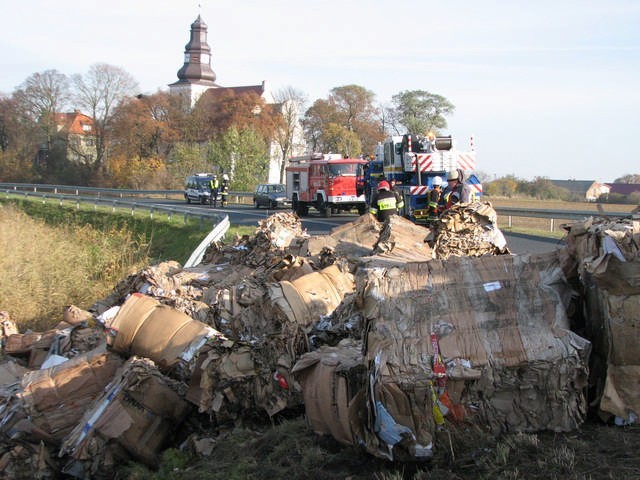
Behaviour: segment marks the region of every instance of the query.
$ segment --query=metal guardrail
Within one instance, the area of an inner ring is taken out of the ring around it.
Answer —
[[[170,219],[174,214],[183,216],[185,225],[189,218],[199,219],[201,228],[208,228],[212,222],[215,226],[224,219],[225,215],[221,215],[216,212],[210,212],[204,209],[190,210],[183,207],[177,207],[162,205],[156,205],[119,198],[108,198],[97,196],[87,196],[45,192],[41,192],[29,190],[20,191],[20,190],[4,189],[0,190],[8,197],[10,195],[20,195],[26,197],[35,197],[40,198],[45,202],[52,200],[63,206],[64,202],[75,203],[77,209],[81,204],[93,204],[96,208],[98,205],[111,206],[113,212],[118,208],[125,208],[130,210],[132,217],[137,209],[149,211],[150,217],[153,218],[155,212],[165,212]]]
[[[103,188],[62,185],[16,183],[0,183],[0,190],[5,191],[39,194],[49,193],[52,197],[56,195],[81,199],[86,202],[95,202],[108,203],[113,202],[115,198],[160,196],[166,198],[184,196],[184,190],[142,190]],[[554,231],[556,220],[582,220],[592,216],[606,216],[612,218],[627,218],[630,214],[626,212],[603,212],[568,210],[552,210],[505,207],[494,207],[497,213],[509,227],[513,227],[513,218],[519,217],[540,218],[549,219],[550,231]],[[213,213],[201,212],[193,213],[178,207],[160,206],[153,206],[151,214],[156,210],[180,213],[186,216],[197,216],[214,219],[217,215]],[[229,203],[246,204],[248,198],[253,197],[251,192],[232,192],[229,193]],[[145,208],[144,204],[122,200],[117,200],[122,205],[129,205],[133,208]],[[80,196],[81,192],[92,196]]]
[[[526,209],[522,208],[506,207],[494,207],[495,210],[499,217],[503,219],[503,225],[506,218],[506,224],[510,229],[513,225],[513,217],[541,218],[549,219],[549,227],[551,232],[555,230],[557,220],[582,220],[596,216],[603,216],[611,218],[622,218],[629,217],[631,213],[625,212],[596,212],[592,211],[562,210]]]
[[[65,185],[40,184],[22,183],[0,183],[0,190],[6,190],[40,192],[49,192],[55,194],[64,193],[78,196],[82,193],[84,193],[99,197],[116,197],[120,198],[131,197],[139,197],[160,196],[164,198],[175,197],[184,197],[184,190],[146,190],[124,189],[73,186]],[[242,192],[230,191],[229,196],[238,199],[252,196],[252,192]],[[235,203],[244,203],[238,201]]]

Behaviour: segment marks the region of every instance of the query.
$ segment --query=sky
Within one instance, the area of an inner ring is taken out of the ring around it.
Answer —
[[[477,156],[477,169],[491,177],[511,175],[528,180],[540,177],[610,182],[626,174],[640,174],[640,0],[492,0],[392,0],[272,0],[268,2],[253,0],[121,0],[100,1],[0,0],[0,93],[10,94],[33,73],[54,69],[68,75],[86,73],[92,64],[105,63],[121,67],[138,81],[141,93],[154,93],[177,81],[192,23],[199,14],[208,26],[208,42],[212,50],[212,67],[221,86],[257,85],[264,81],[272,92],[291,86],[307,94],[308,106],[316,99],[327,98],[332,88],[355,84],[374,92],[377,104],[391,105],[392,96],[406,90],[423,90],[446,97],[456,108],[444,133],[452,135],[457,149],[468,150],[472,137]]]

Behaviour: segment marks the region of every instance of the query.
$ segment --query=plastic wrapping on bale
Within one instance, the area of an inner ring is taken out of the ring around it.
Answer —
[[[183,399],[184,385],[164,376],[150,360],[132,356],[124,365],[104,391],[90,406],[82,419],[63,441],[59,455],[67,460],[64,472],[73,476],[83,478],[112,478],[116,465],[133,458],[152,467],[158,467],[158,455],[188,413],[189,405]]]
[[[44,440],[52,444],[59,442],[77,423],[84,413],[87,405],[102,393],[103,389],[111,380],[116,371],[123,363],[120,357],[109,352],[95,351],[82,355],[51,368],[27,372],[22,378],[20,385],[15,394],[20,413],[14,413],[14,417],[21,416],[25,421],[11,427],[11,436],[15,438],[19,436],[31,441]],[[4,427],[11,413],[7,410],[3,410],[0,422]]]

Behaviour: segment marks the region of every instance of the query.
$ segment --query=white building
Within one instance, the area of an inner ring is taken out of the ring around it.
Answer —
[[[177,73],[178,81],[169,85],[170,94],[184,96],[186,108],[192,108],[202,95],[223,95],[225,91],[231,91],[236,95],[247,93],[254,93],[263,99],[268,104],[275,105],[273,94],[266,88],[266,82],[256,85],[229,87],[224,87],[216,83],[216,75],[211,66],[211,49],[207,42],[207,26],[199,14],[197,18],[191,25],[190,41],[185,45],[184,63]],[[277,142],[272,142],[270,149],[270,165],[267,182],[277,184],[280,180],[280,167],[281,151]],[[293,132],[292,146],[293,146],[292,156],[301,155],[306,151],[306,145],[301,124],[298,120]],[[275,106],[282,111],[292,106],[285,104],[280,104]]]

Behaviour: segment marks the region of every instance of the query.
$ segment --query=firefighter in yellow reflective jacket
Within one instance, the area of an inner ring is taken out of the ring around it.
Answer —
[[[370,206],[370,213],[376,216],[377,220],[384,223],[387,220],[393,215],[397,214],[398,205],[396,195],[391,190],[389,183],[385,180],[378,183],[377,194],[372,198]]]

